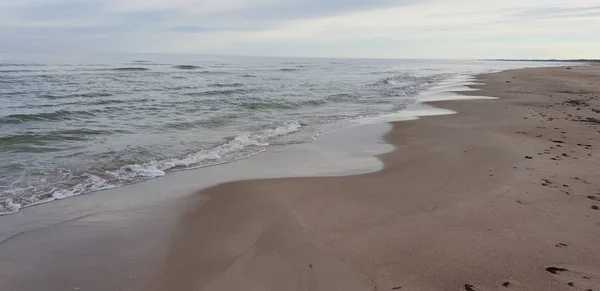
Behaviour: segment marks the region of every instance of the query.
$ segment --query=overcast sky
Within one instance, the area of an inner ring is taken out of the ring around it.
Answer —
[[[318,57],[407,58],[600,58],[600,0],[304,0],[0,0],[0,52],[126,52]]]

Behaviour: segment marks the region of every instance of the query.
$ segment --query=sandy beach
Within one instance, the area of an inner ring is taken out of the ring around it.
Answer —
[[[458,114],[421,117],[417,120],[394,122],[384,141],[396,147],[377,157],[384,167],[371,163],[370,152],[361,148],[379,143],[377,153],[392,147],[374,139],[381,134],[356,131],[355,150],[329,158],[321,154],[339,145],[335,135],[298,148],[311,151],[295,152],[294,146],[286,146],[249,159],[215,167],[181,172],[125,187],[24,209],[17,214],[0,217],[0,291],[68,290],[144,290],[167,291],[209,290],[328,290],[600,290],[600,151],[600,99],[600,66],[521,69],[479,76],[478,90],[459,93],[471,96],[493,96],[499,99],[429,102],[432,106],[452,110]],[[271,176],[304,176],[318,166],[329,176],[247,180],[259,160]],[[355,175],[329,175],[344,158]],[[313,150],[320,163],[300,159]],[[202,178],[211,186],[199,192]],[[358,157],[352,162],[349,153]]]
[[[90,0],[0,0],[0,249],[0,291],[600,291],[600,0],[537,0],[515,1],[452,0],[329,0]]]
[[[395,123],[386,140],[397,148],[379,157],[386,167],[381,171],[358,176],[253,180],[227,183],[202,191],[189,202],[189,211],[164,263],[149,285],[152,290],[513,290],[600,290],[600,196],[599,117],[600,67],[589,67],[524,69],[480,76],[485,83],[469,95],[500,97],[495,100],[433,102],[434,106],[451,109],[459,114],[423,118],[419,120]]]

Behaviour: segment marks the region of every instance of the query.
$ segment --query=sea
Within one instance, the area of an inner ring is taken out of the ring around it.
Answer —
[[[348,121],[375,117],[397,112],[419,101],[419,94],[441,82],[478,74],[530,66],[557,65],[553,63],[448,60],[318,59],[170,55],[77,56],[0,57],[0,215],[15,213],[22,208],[160,177],[175,171],[214,166],[261,154],[272,146],[313,142],[323,132],[337,128]]]

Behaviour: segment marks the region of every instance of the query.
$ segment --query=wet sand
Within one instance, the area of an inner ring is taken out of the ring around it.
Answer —
[[[226,183],[202,191],[188,202],[189,209],[164,263],[149,285],[148,290],[500,290],[600,290],[600,137],[600,66],[587,67],[526,69],[481,76],[483,90],[464,94],[500,97],[496,100],[433,102],[434,106],[458,111],[455,115],[426,117],[415,121],[396,122],[385,139],[397,149],[378,158],[386,165],[382,171],[368,174],[340,177],[264,179]]]

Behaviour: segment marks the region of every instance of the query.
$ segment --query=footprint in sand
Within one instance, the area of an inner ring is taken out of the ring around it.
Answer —
[[[502,290],[514,290],[513,288],[517,286],[518,285],[513,282],[509,281],[505,281],[502,285],[503,288],[499,288]]]
[[[552,274],[552,277],[559,280],[564,282],[566,288],[576,288],[573,290],[579,290],[594,291],[592,290],[600,291],[600,272],[594,269],[576,266],[563,266],[559,267],[553,266],[551,267],[547,267],[546,271]]]
[[[600,197],[595,196],[591,195],[587,196],[588,199],[596,201],[600,201]]]
[[[488,289],[477,286],[470,284],[465,284],[463,290],[470,291],[488,291],[491,289]]]

